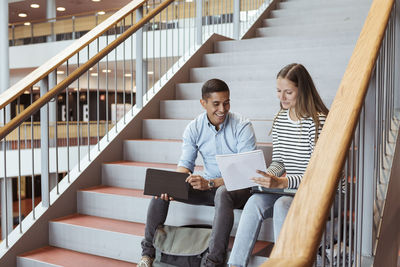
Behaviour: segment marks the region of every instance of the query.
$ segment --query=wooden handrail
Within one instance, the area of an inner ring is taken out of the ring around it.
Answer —
[[[94,56],[88,61],[75,70],[67,77],[53,88],[37,100],[31,105],[14,118],[3,127],[0,130],[0,140],[2,139],[24,121],[46,104],[59,93],[65,89],[84,73],[86,72],[115,48],[127,39],[134,33],[142,27],[171,3],[175,0],[167,0],[162,2],[159,6],[150,12],[143,18],[138,22],[132,26],[122,34],[116,39]]]
[[[145,0],[134,0],[118,11],[85,35],[42,65],[0,95],[0,110],[23,94],[23,92],[30,89],[34,85],[53,71],[97,38],[98,38],[105,32],[113,27],[132,12],[145,3]]]
[[[317,144],[313,153],[299,189],[292,203],[279,237],[270,256],[270,260],[265,262],[262,266],[276,266],[277,259],[308,259],[300,266],[311,266],[325,227],[325,223],[340,179],[340,175],[357,123],[358,118],[367,92],[369,83],[375,64],[394,2],[394,0],[383,1],[379,0],[374,0],[342,80]]]

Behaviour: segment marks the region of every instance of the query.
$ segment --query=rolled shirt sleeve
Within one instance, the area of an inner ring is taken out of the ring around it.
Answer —
[[[192,172],[194,171],[195,163],[196,157],[197,159],[198,148],[196,144],[196,127],[195,129],[194,124],[192,121],[186,128],[183,134],[182,154],[178,163],[178,166],[183,167],[188,169]]]

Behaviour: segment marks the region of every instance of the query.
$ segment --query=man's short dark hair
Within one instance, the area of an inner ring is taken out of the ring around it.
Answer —
[[[219,79],[210,79],[203,84],[202,89],[202,99],[206,100],[209,96],[210,98],[210,94],[216,92],[229,92],[229,88],[227,84],[223,81]]]

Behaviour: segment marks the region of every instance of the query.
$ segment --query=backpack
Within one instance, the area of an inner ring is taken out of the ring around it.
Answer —
[[[186,226],[182,227],[172,226],[162,226],[157,229],[154,236],[153,245],[156,250],[156,256],[152,266],[157,267],[168,267],[172,266],[187,267],[198,267],[203,266],[205,261],[208,250],[209,242],[211,235],[211,229],[209,225],[207,229],[202,226]]]

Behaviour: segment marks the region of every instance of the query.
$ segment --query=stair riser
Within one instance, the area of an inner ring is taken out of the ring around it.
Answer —
[[[270,14],[270,18],[285,18],[289,19],[292,17],[305,17],[312,16],[316,17],[333,16],[343,15],[350,16],[354,14],[364,14],[366,15],[369,9],[368,6],[359,6],[361,7],[353,6],[349,6],[345,9],[341,8],[326,8],[324,7],[316,9],[309,9],[299,10],[295,8],[291,9],[283,9],[273,10]]]
[[[181,142],[172,142],[152,141],[130,140],[125,140],[124,143],[124,159],[130,161],[149,162],[164,163],[177,164],[179,160],[181,152],[182,144]],[[272,148],[270,146],[261,145],[257,147],[262,150],[263,150],[266,162],[270,162],[272,153]],[[203,165],[202,160],[199,154],[196,161],[196,165]]]
[[[102,164],[102,184],[109,186],[120,187],[124,188],[137,189],[144,189],[144,178],[146,174],[147,167],[135,166],[124,165],[114,164]],[[169,169],[171,168],[156,168],[158,169],[171,170],[175,170],[175,168]]]
[[[146,223],[147,211],[150,201],[148,198],[139,198],[126,196],[110,195],[91,192],[80,191],[78,194],[78,203],[83,203],[78,205],[78,212],[84,214],[109,218],[135,222]],[[190,205],[175,201],[170,203],[169,214],[174,214],[167,216],[166,225],[173,225],[177,226],[197,224],[203,224],[212,225],[214,216],[214,207],[195,205]],[[271,219],[267,219],[264,223],[258,240],[269,241],[273,241],[273,235]],[[235,218],[232,236],[236,232],[242,210],[234,210]]]
[[[57,265],[51,264],[44,262],[34,260],[29,258],[21,257],[17,257],[17,267],[57,267]]]
[[[271,18],[263,20],[263,27],[272,27],[287,26],[291,26],[295,25],[297,26],[301,25],[306,27],[318,24],[332,24],[347,22],[353,23],[356,25],[361,25],[365,19],[365,16],[357,13],[350,16],[343,15],[341,14],[332,16],[316,17],[312,16],[306,17],[296,17],[289,20],[285,18]]]
[[[328,65],[332,66],[333,65],[341,67],[346,66],[354,46],[336,47],[329,47],[316,49],[292,50],[277,50],[258,52],[232,53],[208,54],[203,57],[203,66],[207,67],[230,66],[253,65],[259,65],[265,68],[278,68],[284,66],[285,62],[298,62],[308,66]]]
[[[215,50],[217,53],[232,52],[245,52],[251,49],[257,51],[269,51],[275,49],[299,49],[337,45],[354,45],[356,41],[358,36],[357,34],[340,33],[333,36],[326,36],[322,39],[320,38],[309,36],[278,36],[272,37],[256,38],[240,41],[229,41],[217,42],[215,45]]]
[[[227,83],[230,89],[230,99],[234,100],[247,99],[265,99],[272,98],[276,97],[276,80],[260,81],[256,81],[254,82],[250,81],[246,82],[232,81]],[[201,93],[199,89],[201,87],[201,83],[188,83],[186,84],[178,84],[177,87],[176,92],[179,97],[175,98],[178,100],[197,100],[201,99]],[[335,82],[331,81],[327,84],[325,83],[323,87],[321,87],[317,86],[317,89],[323,99],[332,99],[335,97],[337,89]],[[315,80],[316,84],[321,84],[321,82]]]
[[[349,6],[357,7],[368,8],[371,1],[359,0],[353,0],[350,2],[346,0],[327,1],[313,0],[307,1],[284,1],[279,3],[278,6],[279,9],[302,10],[313,10],[328,9],[326,8],[333,9],[337,8],[342,10],[351,7]]]
[[[178,139],[182,137],[183,132],[190,120],[143,120],[143,138],[150,139]],[[272,138],[267,133],[271,127],[271,121],[252,121],[256,136],[258,142],[272,142]]]
[[[141,256],[141,248],[140,243],[143,237],[132,235],[108,231],[85,227],[77,226],[63,223],[51,222],[49,224],[49,241],[50,245],[86,253],[131,262],[138,262]]]
[[[293,35],[318,36],[322,38],[328,35],[334,35],[337,33],[347,32],[353,36],[361,31],[362,25],[345,24],[329,25],[321,25],[317,24],[310,27],[272,27],[258,28],[256,32],[258,37],[269,36],[287,36]]]

